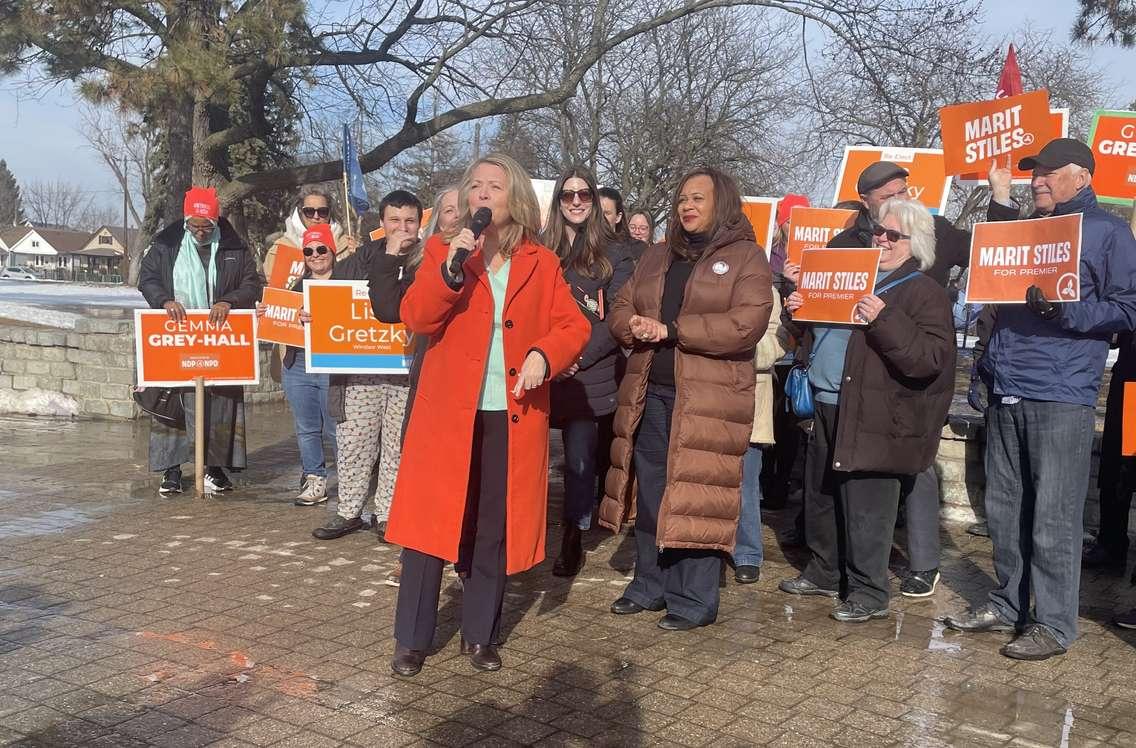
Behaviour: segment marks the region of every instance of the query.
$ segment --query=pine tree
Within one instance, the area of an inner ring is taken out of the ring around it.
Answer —
[[[4,160],[0,159],[0,226],[19,225],[25,221],[22,205],[20,190],[18,183]]]

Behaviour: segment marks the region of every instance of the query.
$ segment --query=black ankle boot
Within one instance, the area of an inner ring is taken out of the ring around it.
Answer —
[[[582,546],[582,531],[574,522],[565,527],[560,554],[554,564],[553,571],[554,576],[563,577],[572,577],[579,573],[583,565],[584,557]]]

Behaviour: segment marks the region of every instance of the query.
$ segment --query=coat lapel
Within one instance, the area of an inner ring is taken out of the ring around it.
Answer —
[[[535,271],[537,262],[537,250],[530,244],[524,243],[514,253],[511,259],[511,263],[505,301],[504,310],[507,314],[512,301],[521,288],[526,284]]]

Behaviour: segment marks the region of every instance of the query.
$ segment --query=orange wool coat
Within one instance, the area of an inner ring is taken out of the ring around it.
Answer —
[[[494,302],[480,252],[466,259],[464,288],[456,292],[444,282],[441,269],[449,248],[436,235],[427,241],[422,264],[401,303],[401,320],[412,333],[429,339],[407,429],[386,535],[390,542],[450,561],[456,561],[466,503],[475,416],[490,345]],[[536,243],[521,243],[512,256],[503,315],[503,336],[509,422],[506,530],[507,574],[516,574],[544,560],[549,462],[549,381],[516,399],[510,393],[529,350],[537,349],[546,356],[552,377],[568,368],[577,359],[589,339],[590,327],[565,282],[557,255]]]

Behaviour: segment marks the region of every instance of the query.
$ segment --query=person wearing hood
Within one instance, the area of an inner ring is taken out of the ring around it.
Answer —
[[[618,343],[633,350],[618,395],[611,465],[600,510],[600,524],[617,533],[630,512],[632,486],[638,486],[635,540],[637,554],[634,578],[610,609],[616,615],[666,610],[657,627],[667,630],[686,630],[713,623],[718,613],[720,572],[726,556],[734,551],[740,505],[743,457],[748,448],[754,419],[755,347],[767,328],[772,309],[772,278],[765,252],[755,243],[753,229],[742,211],[741,196],[734,178],[714,168],[697,168],[682,177],[673,199],[666,241],[648,248],[614,302],[607,323]]]
[[[214,188],[191,187],[185,194],[183,218],[164,228],[153,239],[142,260],[138,287],[151,308],[164,309],[172,320],[184,321],[187,310],[209,310],[212,323],[223,323],[231,309],[252,309],[258,299],[263,283],[248,247],[226,219],[219,217],[219,204]],[[224,469],[241,470],[246,467],[245,429],[243,391],[242,387],[208,387],[203,406],[206,410],[205,487],[208,492],[230,491],[234,487]],[[182,464],[192,460],[192,441],[184,424],[179,427],[152,420],[149,455],[150,469],[164,474],[158,493],[165,496],[182,492]],[[194,423],[194,392],[182,392],[186,424]]]
[[[1028,288],[1023,304],[1001,304],[978,368],[988,392],[985,502],[997,584],[982,606],[944,619],[947,626],[960,631],[1015,633],[1013,639],[999,650],[1005,657],[1039,661],[1065,653],[1077,636],[1084,507],[1090,474],[1096,405],[1111,337],[1136,330],[1136,239],[1127,223],[1099,207],[1092,185],[1095,162],[1092,149],[1075,139],[1059,138],[1049,142],[1037,155],[1020,160],[1019,169],[1032,170],[1031,188],[1036,198],[1052,200],[1056,216],[1082,214],[1079,302],[1052,303],[1036,285]]]
[[[321,186],[311,185],[302,188],[292,211],[286,219],[283,231],[268,236],[266,242],[269,246],[263,261],[265,278],[270,278],[277,254],[277,244],[283,243],[299,248],[303,247],[303,236],[306,231],[316,225],[325,224],[330,226],[334,240],[339,250],[337,259],[345,259],[355,251],[360,243],[355,237],[345,235],[338,213],[333,192]]]

